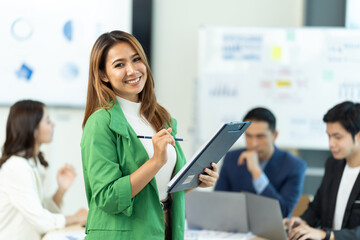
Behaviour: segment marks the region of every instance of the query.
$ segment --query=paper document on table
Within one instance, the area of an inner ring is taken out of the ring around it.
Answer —
[[[247,240],[253,239],[256,236],[250,233],[236,233],[219,231],[203,230],[185,230],[185,240],[213,240],[218,239]]]
[[[82,240],[85,238],[86,234],[82,231],[75,231],[71,232],[62,232],[50,233],[46,235],[47,239],[48,240]]]

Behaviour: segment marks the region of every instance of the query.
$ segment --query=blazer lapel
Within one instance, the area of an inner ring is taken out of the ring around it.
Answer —
[[[330,189],[328,189],[329,193],[329,208],[328,215],[331,220],[331,224],[332,224],[334,217],[334,215],[336,204],[337,195],[339,188],[341,180],[345,166],[346,162],[345,160],[336,160],[340,162],[339,163],[334,165],[332,171],[333,178],[332,179],[332,184],[328,185],[330,186]]]
[[[269,158],[268,162],[263,170],[263,171],[269,179],[277,179],[277,178],[279,171],[278,172],[279,167],[281,164],[282,159],[284,159],[284,157],[280,155],[282,154],[276,146],[274,146],[274,152],[270,159]],[[249,174],[250,178],[248,179],[252,179],[250,172]],[[253,186],[252,180],[251,182],[251,186]],[[245,169],[247,169],[246,167]],[[247,170],[246,172],[248,172]],[[254,190],[255,192],[255,189]]]
[[[135,162],[137,163],[138,167],[142,166],[149,158],[145,148],[144,147],[141,142],[137,137],[136,133],[128,122],[119,104],[115,102],[115,104],[111,110],[110,108],[111,116],[110,128],[117,133],[122,137],[127,139],[128,143],[128,147],[133,157]]]
[[[132,129],[128,130],[130,131],[130,141],[133,142],[132,146],[137,146],[133,149],[134,151],[133,155],[136,163],[137,163],[138,167],[142,166],[145,162],[149,160],[149,157],[147,152],[145,148],[141,142],[137,137],[136,134],[133,129],[129,126]],[[157,194],[158,194],[158,190],[157,186],[156,179],[154,176],[153,178],[150,182],[150,185],[153,187]]]
[[[129,132],[129,128],[130,126],[125,117],[123,112],[120,107],[120,105],[116,102],[112,108],[110,109],[109,110],[111,116],[110,125],[109,127],[114,131],[123,137],[130,139]]]

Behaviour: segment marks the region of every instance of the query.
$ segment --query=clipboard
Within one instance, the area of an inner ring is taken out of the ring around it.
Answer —
[[[227,152],[230,148],[239,138],[251,124],[251,120],[246,122],[232,122],[223,124],[220,128],[209,141],[205,143],[203,147],[193,156],[192,160],[187,162],[187,163],[171,180],[168,184],[168,193],[171,193],[188,189],[195,188],[200,184],[198,177],[199,174],[206,174],[204,171],[205,168],[211,168],[211,162],[218,163],[220,160]]]

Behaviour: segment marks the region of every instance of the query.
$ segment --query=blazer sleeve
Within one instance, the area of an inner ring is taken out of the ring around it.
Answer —
[[[270,180],[268,185],[260,195],[280,200],[279,202],[283,217],[288,217],[291,215],[292,211],[296,204],[302,192],[303,184],[305,176],[306,164],[300,160],[296,165],[292,166],[291,172],[286,178],[283,185],[278,190],[273,185]]]
[[[64,215],[52,213],[43,207],[40,200],[34,176],[31,168],[29,164],[23,160],[18,158],[19,159],[10,159],[6,167],[1,170],[7,182],[6,184],[6,191],[12,204],[39,233],[44,233],[57,228],[64,228],[66,221]]]
[[[88,201],[94,201],[97,207],[110,214],[117,214],[122,213],[128,216],[132,214],[133,199],[131,197],[131,192],[130,175],[124,176],[122,172],[122,166],[119,164],[116,134],[109,128],[110,116],[106,114],[104,109],[94,113],[88,120],[85,127],[82,138],[81,147],[85,181]]]
[[[229,174],[227,168],[228,168],[227,164],[228,162],[227,160],[229,156],[229,154],[226,154],[225,159],[224,157],[222,168],[221,166],[220,174],[215,186],[215,191],[229,191],[231,190],[229,180]]]

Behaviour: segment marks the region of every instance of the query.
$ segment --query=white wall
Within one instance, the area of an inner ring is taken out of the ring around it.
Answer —
[[[266,27],[299,27],[303,25],[303,14],[304,4],[303,0],[250,0],[162,0],[154,0],[153,26],[152,69],[155,80],[155,86],[158,100],[178,121],[178,135],[189,141],[182,143],[184,151],[188,158],[196,151],[200,143],[196,142],[195,107],[196,101],[195,97],[197,72],[198,36],[198,30],[201,25],[208,24]]]
[[[293,27],[302,26],[303,20],[303,0],[220,0],[154,0],[153,38],[152,61],[156,90],[159,102],[166,107],[179,123],[178,135],[189,141],[182,143],[186,156],[190,157],[194,150],[191,146],[195,143],[194,111],[195,97],[195,87],[197,75],[197,60],[198,28],[203,24],[214,24],[252,26],[276,26]],[[63,209],[65,214],[72,214],[80,207],[87,207],[83,181],[80,150],[81,126],[83,115],[83,109],[68,109],[50,108],[51,117],[56,124],[53,142],[41,148],[50,164],[46,187],[48,192],[54,192],[56,188],[56,175],[57,169],[66,163],[74,164],[78,175],[74,184],[65,197]],[[8,107],[0,107],[0,146],[4,144],[6,121],[9,109]]]
[[[50,163],[48,174],[46,181],[46,187],[48,190],[53,192],[57,187],[56,176],[58,169],[66,163],[72,164],[76,170],[77,176],[72,186],[68,191],[64,198],[63,212],[67,214],[72,214],[81,207],[87,207],[83,177],[80,144],[82,132],[82,128],[81,127],[84,114],[84,110],[80,109],[68,109],[50,108],[50,115],[55,124],[55,130],[53,140],[51,144],[44,145],[43,150],[46,157]]]

